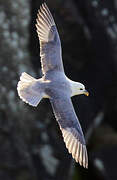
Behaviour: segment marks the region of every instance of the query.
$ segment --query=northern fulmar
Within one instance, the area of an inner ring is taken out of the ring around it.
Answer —
[[[18,93],[21,99],[25,102],[32,106],[37,106],[42,98],[49,98],[53,109],[54,114],[61,130],[64,141],[69,152],[76,161],[81,165],[86,168],[88,168],[88,158],[85,140],[81,127],[75,112],[71,101],[71,97],[77,95],[84,94],[88,96],[88,91],[86,91],[85,86],[81,83],[70,80],[65,74],[63,66],[62,59],[61,44],[59,36],[54,20],[50,11],[46,4],[47,3],[43,3],[38,12],[36,22],[37,33],[39,38],[40,44],[40,52],[42,72],[43,73],[42,78],[36,79],[24,72],[22,73],[19,81],[17,87]]]

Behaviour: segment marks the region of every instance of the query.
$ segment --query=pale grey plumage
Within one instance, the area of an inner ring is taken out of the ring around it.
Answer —
[[[44,3],[39,11],[37,21],[36,28],[37,26],[37,32],[39,37],[40,43],[40,52],[43,75],[44,74],[48,72],[46,71],[55,70],[63,71],[63,66],[61,52],[61,44],[58,32],[53,18],[46,4]]]
[[[62,60],[61,49],[61,44],[58,32],[53,18],[45,2],[41,7],[38,13],[37,18],[37,24],[36,24],[38,36],[40,41],[40,52],[42,69],[43,75],[41,79],[36,79],[32,77],[26,73],[22,73],[20,80],[17,87],[18,93],[21,99],[27,103],[33,106],[37,106],[42,98],[49,98],[56,118],[62,132],[63,138],[67,148],[70,154],[71,153],[74,159],[86,168],[88,167],[88,159],[85,141],[83,133],[79,122],[75,112],[71,101],[71,97],[75,95],[82,94],[86,94],[88,95],[83,84],[72,81],[65,76]]]

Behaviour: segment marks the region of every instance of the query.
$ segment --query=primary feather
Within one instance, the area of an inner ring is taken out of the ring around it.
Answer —
[[[56,91],[56,98],[55,96],[50,100],[52,105],[55,116],[62,132],[63,138],[67,148],[68,148],[69,153],[71,153],[74,159],[86,168],[88,168],[88,159],[86,147],[84,136],[79,122],[73,107],[70,97],[66,94],[64,97],[59,94],[59,90],[57,93]]]
[[[61,53],[61,44],[58,32],[53,18],[50,12],[50,11],[45,3],[43,3],[38,13],[37,18],[37,25],[36,23],[37,32],[40,42],[40,52],[41,60],[42,70],[43,74],[45,74],[49,71],[51,70],[55,70],[64,71],[63,68],[62,58]]]

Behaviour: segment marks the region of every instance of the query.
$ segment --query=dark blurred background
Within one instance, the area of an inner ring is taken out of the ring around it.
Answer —
[[[116,120],[117,112],[117,0],[50,0],[46,1],[53,15],[58,28],[62,44],[63,54],[63,59],[66,75],[71,79],[83,83],[90,94],[90,97],[78,96],[72,98],[75,110],[78,116],[84,132],[87,144],[89,159],[89,169],[87,170],[75,163],[71,156],[68,152],[62,139],[60,130],[52,112],[50,104],[48,100],[42,100],[38,107],[34,108],[24,103],[19,99],[16,88],[21,73],[25,71],[36,78],[41,76],[39,49],[39,44],[35,26],[37,12],[40,6],[45,1],[39,0],[15,0],[9,1],[0,0],[0,180],[87,180],[91,179],[100,180],[117,180],[117,125]]]

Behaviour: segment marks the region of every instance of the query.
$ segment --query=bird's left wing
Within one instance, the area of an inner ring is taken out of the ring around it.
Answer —
[[[53,70],[58,71],[63,71],[63,66],[61,52],[61,44],[59,36],[54,20],[50,11],[46,4],[47,3],[43,3],[38,13],[37,18],[37,22],[36,26],[38,35],[40,42],[40,52],[41,60],[42,70],[43,74],[45,74],[49,71]]]
[[[67,148],[68,148],[69,153],[71,153],[73,157],[76,161],[77,162],[79,162],[83,167],[88,168],[88,159],[86,146],[84,136],[79,122],[73,107],[71,100],[71,98],[66,95],[60,96],[62,95],[57,95],[50,99],[50,101],[52,105],[55,116],[59,124],[60,128],[62,132],[63,138]]]

